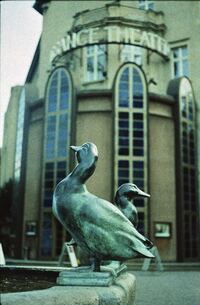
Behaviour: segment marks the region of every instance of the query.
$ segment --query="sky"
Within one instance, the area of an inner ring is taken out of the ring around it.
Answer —
[[[40,37],[42,29],[42,16],[32,7],[35,1],[26,0],[22,1],[4,1],[0,2],[1,7],[0,26],[1,33],[0,46],[0,147],[2,147],[3,133],[3,121],[9,100],[11,87],[18,85],[23,85],[24,83],[33,58],[34,53]]]

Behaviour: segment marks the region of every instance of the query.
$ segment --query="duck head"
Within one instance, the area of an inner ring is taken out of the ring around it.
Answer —
[[[70,148],[76,152],[76,156],[78,163],[84,162],[85,163],[96,163],[96,162],[98,159],[98,151],[96,145],[90,142],[87,142],[80,146],[70,146]]]
[[[116,193],[115,200],[116,203],[119,203],[119,199],[120,201],[124,198],[125,198],[129,201],[130,201],[135,198],[142,197],[150,197],[150,195],[144,192],[138,188],[135,184],[130,183],[126,183],[122,185],[118,188],[118,189]]]

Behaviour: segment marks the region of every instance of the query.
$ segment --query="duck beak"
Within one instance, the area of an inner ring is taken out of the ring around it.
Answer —
[[[148,197],[149,199],[150,195],[146,193],[139,189],[138,190],[137,196],[140,197]]]
[[[81,148],[81,146],[70,146],[70,148],[76,152],[78,152]]]

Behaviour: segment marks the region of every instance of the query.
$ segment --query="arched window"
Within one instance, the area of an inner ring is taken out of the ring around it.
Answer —
[[[181,163],[182,181],[182,202],[183,220],[184,226],[182,231],[184,240],[183,242],[184,246],[184,255],[186,259],[191,258],[195,258],[198,254],[197,247],[197,242],[198,218],[198,214],[196,182],[195,147],[195,113],[194,100],[192,88],[189,80],[185,77],[180,80],[179,95],[180,136]]]
[[[17,126],[16,145],[15,159],[14,170],[14,174],[15,182],[19,182],[21,173],[22,154],[23,143],[24,127],[25,109],[25,88],[23,88],[21,92],[20,98],[19,101],[19,108],[18,113]]]
[[[70,125],[71,111],[72,89],[72,85],[71,78],[67,70],[60,66],[59,68],[55,69],[50,77],[47,85],[46,96],[45,119],[44,155],[43,176],[43,185],[42,204],[43,206],[41,252],[42,256],[52,256],[59,255],[59,252],[62,245],[62,231],[60,236],[55,236],[54,246],[52,242],[52,226],[57,226],[53,229],[57,232],[60,225],[52,219],[52,211],[51,211],[53,191],[57,183],[63,179],[69,170],[69,156],[68,156],[70,141]]]
[[[176,104],[176,181],[176,188],[177,210],[176,216],[177,220],[177,237],[178,243],[177,252],[178,260],[183,261],[189,261],[198,259],[199,249],[199,217],[197,193],[197,179],[196,150],[196,140],[195,117],[195,104],[191,81],[186,77],[182,77],[180,78],[176,78],[170,81],[167,93],[174,97]]]
[[[148,191],[147,151],[147,95],[146,82],[142,70],[137,65],[128,63],[123,66],[118,73],[115,84],[115,190],[124,183],[130,182],[135,184],[144,191]],[[146,231],[147,226],[147,204],[144,199],[140,199],[135,202],[139,211],[139,216],[140,220],[139,227],[140,233]]]

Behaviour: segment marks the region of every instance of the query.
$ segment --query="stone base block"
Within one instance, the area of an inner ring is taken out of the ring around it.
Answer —
[[[18,304],[23,305],[36,305],[40,304],[51,305],[113,305],[133,305],[135,297],[136,283],[135,277],[131,274],[126,272],[120,275],[116,280],[114,284],[108,287],[100,287],[92,286],[94,287],[84,286],[56,286],[49,289],[25,292],[15,293],[9,293],[1,295],[1,305],[14,305]]]
[[[95,272],[91,271],[91,267],[90,267],[69,268],[65,271],[63,271],[59,273],[59,277],[57,279],[57,283],[58,285],[69,286],[104,286],[106,287],[111,285],[115,283],[116,279],[121,274],[127,270],[127,266],[123,264],[122,265],[116,266],[109,265],[105,266],[101,266],[101,271],[103,272]]]

